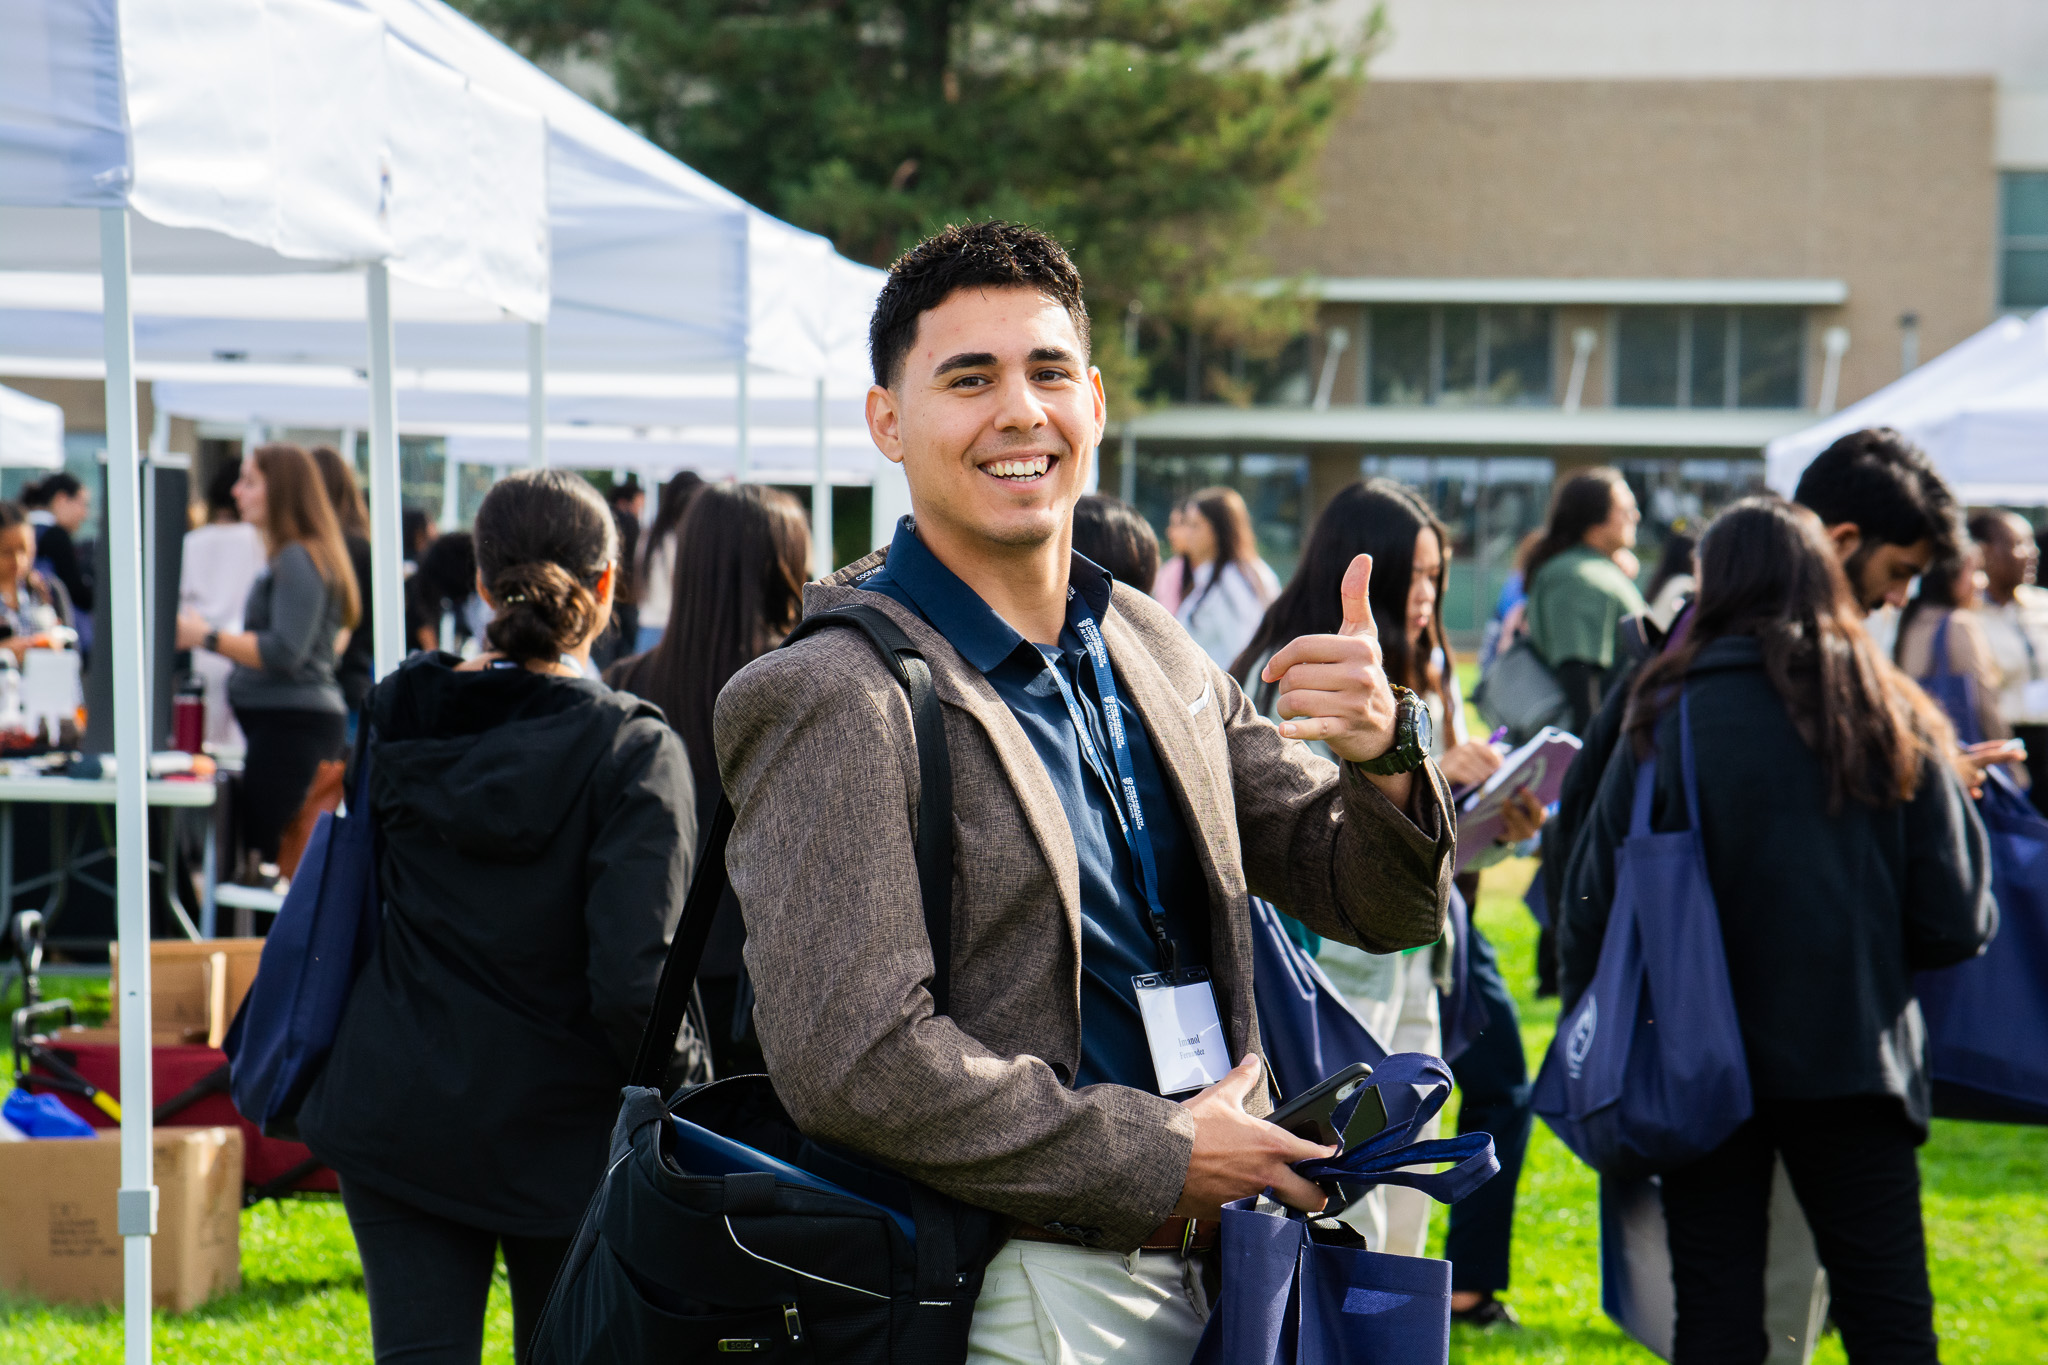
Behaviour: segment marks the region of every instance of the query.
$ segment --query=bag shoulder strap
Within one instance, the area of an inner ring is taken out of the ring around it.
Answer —
[[[931,991],[937,1013],[947,1013],[949,996],[953,849],[951,769],[942,713],[928,664],[921,652],[886,613],[868,604],[849,604],[808,617],[782,642],[785,647],[828,627],[854,628],[868,639],[908,694],[919,770],[918,818],[915,850],[925,928],[931,943],[934,969]],[[719,904],[729,887],[725,856],[735,817],[729,799],[721,796],[666,957],[653,1006],[628,1082],[636,1086],[657,1086],[681,1026]]]

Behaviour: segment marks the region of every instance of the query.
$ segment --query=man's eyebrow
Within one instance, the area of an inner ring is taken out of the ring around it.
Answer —
[[[1027,356],[1027,362],[1038,363],[1051,362],[1074,363],[1076,359],[1073,353],[1058,347],[1041,347],[1033,350]]]
[[[991,367],[998,363],[995,355],[987,352],[969,352],[955,354],[938,365],[933,372],[934,377],[941,376],[956,370]]]

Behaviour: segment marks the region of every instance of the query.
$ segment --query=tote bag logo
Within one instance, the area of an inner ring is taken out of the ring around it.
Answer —
[[[1580,1079],[1584,1062],[1589,1053],[1597,1031],[1598,1023],[1597,999],[1589,994],[1573,1025],[1566,1043],[1566,1060],[1568,1073],[1573,1080]]]

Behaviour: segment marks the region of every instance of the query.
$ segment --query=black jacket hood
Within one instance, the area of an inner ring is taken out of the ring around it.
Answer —
[[[375,785],[380,806],[403,818],[415,819],[460,852],[501,862],[526,862],[538,857],[577,803],[617,728],[639,714],[662,719],[654,705],[587,679],[567,679],[514,668],[457,671],[455,657],[434,652],[413,657],[374,690],[367,706],[375,728]]]

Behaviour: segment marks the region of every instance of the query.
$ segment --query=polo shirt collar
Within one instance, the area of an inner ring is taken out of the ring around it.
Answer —
[[[978,671],[987,674],[1006,661],[1025,640],[1003,620],[962,579],[939,560],[917,537],[912,516],[900,518],[882,569],[963,658]],[[1069,584],[1099,620],[1108,610],[1113,584],[1110,574],[1078,552],[1072,555]]]

